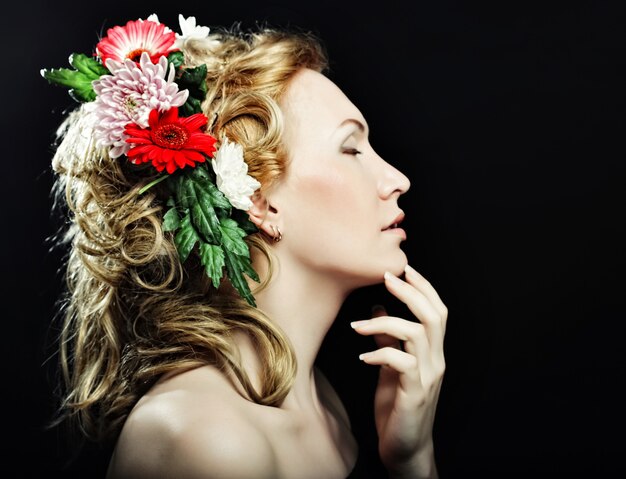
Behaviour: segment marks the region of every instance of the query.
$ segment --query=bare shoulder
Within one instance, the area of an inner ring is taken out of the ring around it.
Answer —
[[[225,378],[215,368],[203,367],[179,374],[155,386],[140,400],[127,419],[112,457],[107,477],[111,479],[134,478],[139,479],[176,477],[181,478],[273,478],[278,477],[274,451],[266,435],[249,416],[243,404],[244,399],[239,396]]]

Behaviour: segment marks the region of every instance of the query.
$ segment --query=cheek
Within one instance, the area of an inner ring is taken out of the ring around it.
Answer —
[[[363,182],[348,181],[349,176],[346,172],[326,170],[322,173],[316,173],[301,179],[298,191],[300,195],[301,212],[305,213],[314,224],[325,225],[331,225],[335,228],[346,226],[353,228],[360,225],[367,217],[367,211],[372,211],[369,196],[375,196],[371,193],[367,195]]]

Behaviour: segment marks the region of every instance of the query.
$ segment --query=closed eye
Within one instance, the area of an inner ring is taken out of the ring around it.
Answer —
[[[343,150],[343,153],[355,156],[362,153],[361,151],[354,148],[348,148]]]

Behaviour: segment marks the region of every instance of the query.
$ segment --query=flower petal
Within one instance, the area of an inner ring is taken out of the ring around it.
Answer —
[[[188,117],[181,118],[180,121],[183,124],[190,130],[195,130],[199,129],[207,124],[208,118],[204,114],[200,113],[196,113]]]
[[[161,117],[160,122],[161,124],[168,123],[178,123],[178,109],[177,107],[173,107],[166,111],[165,111]]]

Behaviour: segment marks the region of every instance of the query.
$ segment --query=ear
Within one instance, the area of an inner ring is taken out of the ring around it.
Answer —
[[[278,218],[278,211],[271,204],[266,197],[261,191],[256,191],[250,198],[252,202],[252,205],[248,211],[250,221],[255,224],[258,228],[270,237],[275,237],[275,232],[272,228],[272,226],[277,226]]]

